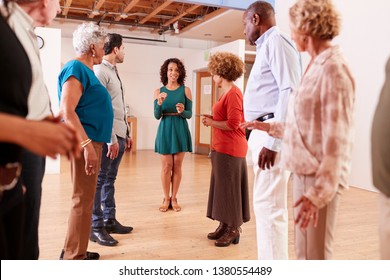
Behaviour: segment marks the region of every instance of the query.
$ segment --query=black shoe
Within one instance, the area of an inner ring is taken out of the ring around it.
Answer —
[[[124,226],[119,223],[116,219],[109,219],[104,221],[104,226],[108,233],[126,234],[131,232],[133,229],[133,227],[128,226]]]
[[[86,258],[83,260],[99,260],[100,256],[100,254],[96,252],[91,252],[87,251],[86,254]]]
[[[99,244],[103,246],[115,246],[118,242],[118,241],[111,237],[103,226],[99,228],[91,228],[90,236],[90,240]]]
[[[61,252],[59,259],[59,260],[63,260],[64,254],[64,248]]]
[[[100,254],[96,252],[91,252],[87,251],[86,254],[86,258],[83,260],[98,260],[100,258]],[[63,260],[64,252],[64,250],[62,250],[60,255],[59,260]]]

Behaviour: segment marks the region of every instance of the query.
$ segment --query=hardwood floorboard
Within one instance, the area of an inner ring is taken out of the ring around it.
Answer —
[[[92,242],[89,243],[89,250],[100,252],[102,260],[152,260],[156,259],[179,260],[255,260],[257,256],[254,214],[251,208],[252,220],[243,225],[240,243],[226,248],[215,247],[212,241],[206,238],[207,233],[215,229],[218,223],[205,217],[206,212],[211,164],[207,156],[192,154],[186,154],[183,165],[183,176],[178,198],[183,211],[162,213],[157,210],[162,201],[162,193],[160,181],[160,160],[158,155],[149,150],[125,153],[116,182],[117,218],[122,224],[134,226],[133,233],[126,235],[112,235],[120,242],[116,247],[104,247]],[[343,194],[335,236],[334,259],[379,259],[377,220],[377,193],[352,188]],[[70,203],[72,185],[70,179],[69,162],[62,158],[61,163],[61,175],[46,175],[44,179],[40,226],[40,259],[49,260],[58,258],[64,242]],[[291,191],[289,191],[289,253],[290,259],[295,259],[291,205]],[[253,179],[252,169],[248,167],[251,191]]]

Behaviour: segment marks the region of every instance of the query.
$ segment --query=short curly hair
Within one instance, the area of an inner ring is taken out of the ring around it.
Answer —
[[[216,52],[209,57],[208,68],[210,73],[218,75],[223,78],[229,81],[234,81],[241,77],[245,70],[245,65],[243,61],[236,55],[232,53],[228,52]]]
[[[164,62],[160,69],[160,79],[163,85],[166,86],[168,82],[167,71],[168,73],[168,66],[170,63],[174,63],[177,65],[179,73],[179,77],[177,81],[179,85],[184,85],[185,80],[186,76],[186,71],[183,63],[177,58],[169,58]]]
[[[102,40],[106,40],[107,34],[104,29],[95,23],[90,22],[88,23],[84,23],[80,25],[76,29],[73,34],[73,44],[76,54],[87,54],[90,50],[90,44],[99,44]]]
[[[321,39],[332,39],[338,35],[340,31],[340,17],[331,0],[297,0],[297,2],[290,8],[289,13],[291,25],[296,29],[306,35]]]

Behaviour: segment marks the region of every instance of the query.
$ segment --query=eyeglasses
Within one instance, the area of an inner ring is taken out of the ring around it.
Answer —
[[[0,165],[0,192],[2,192],[5,190],[9,190],[15,187],[16,183],[17,183],[21,173],[21,165],[18,161],[14,163],[8,163],[5,165]]]

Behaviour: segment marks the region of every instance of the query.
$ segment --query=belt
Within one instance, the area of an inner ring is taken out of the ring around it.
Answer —
[[[267,114],[262,116],[256,119],[258,121],[263,122],[269,119],[275,118],[274,117],[274,113],[269,113]],[[245,132],[247,141],[249,139],[250,133],[253,131],[251,130],[246,129]]]
[[[163,113],[163,116],[178,116],[181,114],[177,113]]]
[[[269,113],[267,114],[262,116],[256,119],[258,121],[263,122],[269,119],[275,118],[274,117],[274,113]]]

